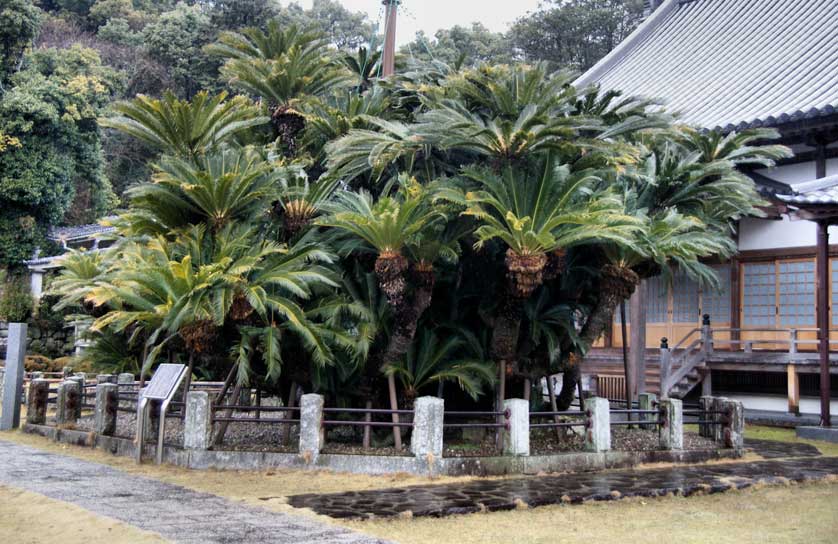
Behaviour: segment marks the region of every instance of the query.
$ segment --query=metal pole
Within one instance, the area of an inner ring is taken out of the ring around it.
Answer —
[[[385,29],[385,37],[382,67],[382,75],[386,77],[394,74],[395,70],[395,53],[396,31],[397,13],[400,0],[382,0],[386,10]]]
[[[829,263],[828,254],[828,222],[823,221],[818,223],[817,250],[817,280],[816,284],[817,302],[817,319],[819,331],[820,389],[821,411],[820,426],[829,427],[831,423],[830,410],[830,385],[829,362],[829,320],[828,297],[829,293],[828,270]]]
[[[622,350],[625,381],[624,379],[626,405],[627,409],[631,408],[631,383],[628,366],[627,326],[626,323],[626,310],[625,299],[620,304],[621,328],[622,346]]]

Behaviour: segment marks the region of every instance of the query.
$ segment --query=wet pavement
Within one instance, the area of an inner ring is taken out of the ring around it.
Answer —
[[[202,544],[251,542],[285,544],[387,544],[381,540],[344,528],[324,523],[302,516],[274,512],[237,503],[224,498],[120,471],[105,465],[15,444],[0,440],[0,485],[18,488],[77,505],[99,515],[106,516],[139,528],[157,533],[172,542]],[[113,542],[108,535],[103,534],[95,542]]]
[[[289,496],[289,504],[298,508],[309,508],[317,513],[335,518],[357,518],[390,517],[410,513],[414,516],[443,516],[488,511],[510,510],[522,506],[534,507],[560,503],[579,503],[587,501],[601,501],[632,497],[655,497],[669,494],[687,496],[697,493],[713,493],[745,488],[759,484],[780,484],[820,480],[838,475],[838,457],[821,457],[818,449],[808,445],[756,440],[749,440],[746,446],[767,459],[763,461],[721,463],[648,469],[633,469],[594,473],[584,473],[499,480],[478,480],[460,484],[418,486],[332,494]]]

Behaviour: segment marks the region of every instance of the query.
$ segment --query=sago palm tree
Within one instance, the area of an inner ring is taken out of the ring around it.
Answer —
[[[226,142],[230,142],[240,133],[267,122],[268,118],[259,115],[257,108],[245,97],[237,96],[227,101],[227,92],[222,92],[214,96],[204,91],[196,94],[191,101],[180,100],[169,91],[160,99],[139,95],[132,101],[118,103],[114,108],[118,115],[100,120],[102,126],[119,130],[148,144],[160,152],[189,160],[195,160],[206,151]]]
[[[549,253],[558,251],[562,253],[580,244],[608,241],[619,244],[632,244],[635,232],[641,227],[639,220],[624,213],[624,203],[615,192],[595,190],[600,179],[589,172],[572,172],[569,166],[560,163],[555,155],[548,154],[532,169],[508,167],[499,175],[487,168],[466,168],[464,176],[475,185],[472,191],[446,193],[447,197],[466,207],[464,214],[475,218],[479,225],[474,233],[479,247],[489,240],[499,239],[507,246],[506,265],[517,296],[525,298],[541,285]]]
[[[216,232],[236,221],[250,222],[267,211],[277,188],[276,173],[255,150],[247,148],[225,148],[212,151],[192,161],[171,157],[164,157],[157,166],[152,181],[129,189],[127,193],[131,201],[131,208],[116,223],[126,225],[126,230],[134,234],[161,234],[190,225],[204,223]]]
[[[472,356],[467,350],[468,344],[464,339],[454,334],[447,335],[443,340],[431,330],[423,329],[418,334],[403,359],[387,366],[385,372],[396,376],[403,386],[405,406],[412,407],[414,401],[422,390],[442,383],[453,382],[464,392],[476,400],[486,386],[494,382],[494,364]]]
[[[305,127],[305,118],[296,110],[296,103],[301,99],[323,96],[338,88],[351,85],[353,77],[327,46],[327,42],[316,33],[302,31],[294,25],[282,30],[278,21],[271,20],[264,31],[258,28],[245,28],[240,33],[232,32],[222,33],[218,42],[206,48],[209,52],[225,60],[221,72],[231,84],[267,102],[271,112],[271,117],[280,142],[291,155],[297,152],[297,136]]]

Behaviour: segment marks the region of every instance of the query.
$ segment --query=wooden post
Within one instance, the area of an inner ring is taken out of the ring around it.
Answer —
[[[661,399],[668,399],[668,383],[671,372],[671,353],[668,344],[668,339],[664,337],[661,339],[660,352],[660,389],[661,387],[660,396]]]
[[[712,396],[712,374],[710,368],[703,368],[702,371],[702,391],[701,396]]]
[[[400,0],[384,0],[382,3],[384,4],[386,13],[385,24],[385,37],[382,67],[382,75],[386,77],[393,75],[395,68],[395,54],[396,32],[396,27],[398,7]]]
[[[788,401],[788,412],[799,416],[800,389],[799,386],[799,377],[794,364],[787,364],[787,379]]]
[[[795,355],[798,351],[797,349],[798,333],[797,329],[791,329],[790,332],[789,355]]]
[[[647,296],[647,285],[645,279],[639,284],[630,300],[629,312],[632,320],[631,326],[629,348],[629,360],[630,370],[633,374],[633,386],[632,395],[634,399],[641,393],[646,392],[646,318]]]
[[[702,343],[702,350],[705,356],[709,355],[713,353],[713,341],[711,323],[709,314],[704,314],[702,318],[702,327],[701,331]]]
[[[364,425],[363,444],[363,448],[366,450],[370,448],[371,436],[371,425]],[[365,403],[365,408],[368,410],[372,409],[372,401],[368,399]],[[371,422],[371,412],[365,412],[365,422]]]
[[[397,394],[396,389],[395,376],[391,373],[388,377],[388,386],[390,402],[390,409],[394,411],[391,416],[392,422],[396,424],[392,427],[394,438],[394,445],[395,449],[400,451],[402,448],[402,443],[401,428],[398,424],[400,421],[399,414],[395,412],[398,408]]]
[[[828,229],[829,223],[821,220],[818,224],[817,249],[817,279],[816,283],[817,305],[817,320],[819,331],[820,387],[821,412],[820,425],[827,427],[831,425],[830,408],[829,342],[829,287],[828,270],[829,266],[828,249]]]
[[[625,398],[626,408],[630,410],[631,406],[633,387],[633,370],[629,365],[627,334],[626,313],[626,305],[624,299],[620,304],[621,326],[621,334],[623,361],[625,382]]]

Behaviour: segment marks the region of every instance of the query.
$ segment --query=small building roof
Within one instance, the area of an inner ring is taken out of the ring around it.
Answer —
[[[762,126],[774,126],[838,113],[838,1],[834,0],[665,0],[660,7],[623,42],[576,81],[576,87],[598,84],[606,90],[620,90],[629,95],[661,99],[669,111],[680,113],[682,121],[699,127],[731,130]]]
[[[838,204],[838,175],[830,176],[799,184],[791,185],[794,194],[786,195],[777,195],[777,197],[787,203],[800,206],[821,205],[833,206]]]
[[[59,227],[53,227],[50,231],[48,235],[51,240],[61,242],[70,242],[70,241],[91,239],[99,235],[115,231],[114,227],[102,225],[98,223],[91,224]],[[107,217],[102,220],[111,219],[115,217]]]

